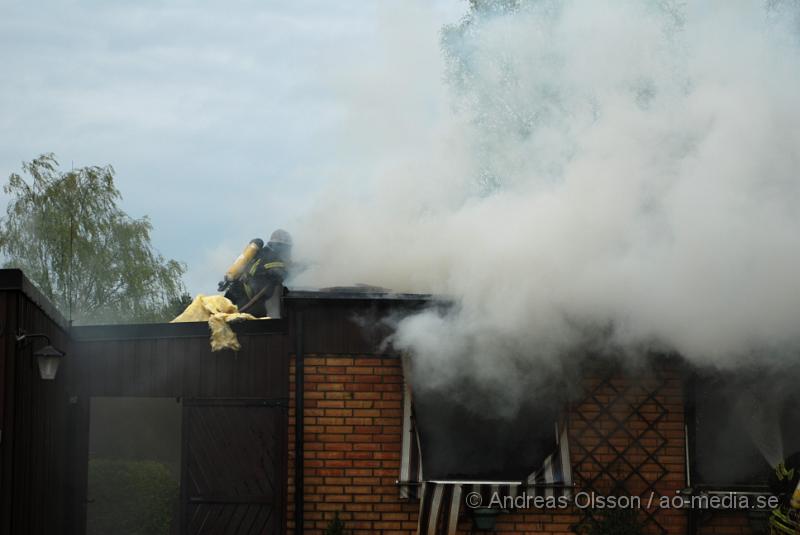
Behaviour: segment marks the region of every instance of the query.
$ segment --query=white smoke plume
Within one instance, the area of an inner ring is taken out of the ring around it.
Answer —
[[[514,380],[526,370],[559,370],[562,356],[601,334],[604,346],[632,354],[648,348],[675,351],[697,362],[725,366],[800,350],[800,45],[797,2],[573,1],[522,2],[483,2],[461,24],[443,31],[427,21],[425,6],[386,14],[384,64],[358,67],[336,79],[334,87],[350,100],[338,144],[340,165],[329,170],[332,185],[299,227],[296,254],[313,265],[295,282],[323,286],[364,282],[409,292],[428,292],[452,297],[457,305],[448,313],[426,312],[401,321],[395,343],[415,353],[418,377],[440,387],[457,376],[473,375],[511,399],[529,384]]]

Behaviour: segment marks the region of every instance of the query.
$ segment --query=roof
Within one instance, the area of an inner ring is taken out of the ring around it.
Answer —
[[[63,329],[69,331],[75,340],[134,339],[147,338],[178,338],[208,336],[208,326],[206,322],[115,324],[73,326],[50,301],[20,269],[0,269],[0,291],[20,291],[39,307],[49,317]],[[341,286],[317,289],[309,288],[286,289],[284,299],[288,301],[341,302],[377,302],[419,305],[431,302],[445,303],[446,300],[427,294],[400,293],[381,287],[362,284],[351,286]],[[272,320],[249,321],[233,324],[233,330],[238,334],[258,334],[285,333],[287,329],[286,319],[270,319]]]
[[[73,339],[82,341],[99,340],[182,338],[208,336],[208,326],[206,322],[187,322],[183,323],[108,324],[104,325],[90,325],[72,326],[71,333]],[[428,302],[432,298],[427,295],[394,293],[373,287],[357,286],[320,289],[287,290],[283,298],[291,302],[311,301],[316,302],[346,302],[350,303],[379,301],[389,304],[393,303],[414,305]],[[284,318],[244,321],[230,324],[236,334],[247,335],[285,333],[288,331],[288,321]]]
[[[44,313],[47,316],[63,329],[67,331],[70,327],[70,323],[53,304],[35,285],[32,281],[26,277],[22,270],[15,268],[10,269],[0,269],[0,291],[20,291],[41,309]]]
[[[366,285],[357,285],[353,286],[341,286],[316,289],[304,288],[288,289],[283,299],[294,300],[357,300],[372,301],[376,300],[385,301],[402,301],[425,302],[439,299],[430,294],[400,293],[384,288]]]
[[[78,341],[147,339],[209,337],[209,327],[207,322],[183,322],[179,323],[118,324],[73,326],[70,332],[72,339]],[[230,324],[235,334],[247,335],[285,333],[287,329],[286,321],[282,319],[265,319],[238,322]]]

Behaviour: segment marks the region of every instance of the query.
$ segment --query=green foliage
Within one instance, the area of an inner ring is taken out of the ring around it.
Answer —
[[[185,310],[193,301],[192,295],[184,291],[180,296],[172,298],[165,306],[161,315],[165,320],[169,320],[173,319],[185,311]]]
[[[533,176],[545,183],[553,183],[562,179],[566,168],[580,150],[580,132],[603,116],[605,99],[593,83],[575,75],[582,56],[575,51],[577,34],[565,35],[564,30],[574,31],[570,21],[575,11],[573,3],[556,0],[470,0],[469,10],[458,24],[444,26],[441,41],[446,70],[445,77],[454,99],[454,108],[472,124],[472,154],[476,161],[475,181],[481,193],[488,195]],[[658,21],[667,40],[677,39],[683,28],[686,1],[660,0],[655,2],[641,2],[641,9]],[[661,90],[657,81],[644,70],[625,81],[631,103],[644,109]],[[669,60],[654,57],[653,61],[668,61],[664,66],[669,68]]]
[[[186,269],[184,264],[164,258],[153,249],[150,239],[152,227],[147,218],[133,219],[117,206],[121,196],[114,184],[114,168],[92,166],[61,172],[53,154],[46,154],[23,164],[23,171],[30,179],[12,173],[3,191],[11,196],[5,217],[0,220],[0,252],[5,256],[5,267],[19,267],[64,314],[79,323],[136,321],[143,322],[168,320],[167,310],[181,298],[184,288],[181,278]]]
[[[109,459],[91,459],[89,463],[89,485],[91,502],[87,516],[87,535],[170,535],[173,515],[177,510],[179,494],[179,485],[167,466],[158,462]]]
[[[336,511],[334,517],[328,525],[325,530],[324,535],[345,535],[348,533],[345,529],[345,525],[343,521],[340,520],[338,511]]]
[[[593,515],[586,520],[577,528],[576,533],[583,535],[643,535],[644,531],[644,523],[639,519],[637,509],[630,509],[620,508],[618,509],[608,509],[600,511],[594,511]]]
[[[527,91],[527,87],[520,83],[518,72],[521,63],[527,60],[511,45],[498,46],[485,38],[487,27],[524,12],[525,6],[538,3],[519,0],[470,0],[469,10],[458,24],[444,26],[441,36],[441,43],[445,64],[445,79],[450,87],[456,108],[469,119],[475,129],[474,153],[478,162],[476,182],[482,193],[489,194],[503,187],[508,175],[520,162],[508,161],[508,148],[528,138],[536,114],[540,107],[538,96]],[[547,0],[544,4],[551,4],[554,0]]]

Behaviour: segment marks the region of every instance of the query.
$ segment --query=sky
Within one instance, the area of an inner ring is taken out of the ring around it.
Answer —
[[[291,228],[320,198],[333,175],[340,175],[357,154],[340,150],[336,142],[357,122],[364,126],[354,103],[374,102],[374,109],[392,107],[381,95],[386,83],[387,63],[398,59],[391,49],[406,42],[416,47],[421,40],[432,62],[437,62],[440,27],[458,21],[468,8],[464,0],[354,2],[296,1],[142,1],[130,2],[50,1],[36,2],[4,0],[0,3],[0,170],[3,181],[23,163],[45,152],[54,152],[62,168],[112,164],[123,197],[122,208],[133,217],[149,216],[153,225],[152,242],[161,254],[187,263],[186,285],[191,293],[212,293],[225,269],[251,238],[266,237],[277,227]]]
[[[283,226],[296,236],[295,258],[306,268],[288,284],[323,287],[366,283],[396,290],[449,296],[457,307],[429,310],[397,320],[393,344],[416,357],[413,383],[435,387],[473,377],[493,393],[501,413],[563,372],[564,355],[583,354],[586,347],[630,356],[673,351],[703,365],[731,366],[754,362],[794,362],[800,352],[800,221],[797,164],[800,160],[800,3],[786,0],[735,0],[708,4],[676,0],[536,1],[507,13],[484,13],[447,38],[451,61],[444,60],[440,38],[443,25],[460,21],[470,5],[464,0],[300,1],[41,3],[0,1],[0,172],[5,176],[42,152],[55,152],[64,167],[113,164],[128,214],[152,218],[154,244],[163,255],[188,263],[186,282],[190,293],[214,293],[217,281],[248,241]]]

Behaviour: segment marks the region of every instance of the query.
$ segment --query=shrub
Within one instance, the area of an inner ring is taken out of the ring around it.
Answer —
[[[128,460],[99,458],[89,460],[89,482],[90,496],[89,513],[87,517],[87,535],[169,535],[171,531],[173,515],[177,508],[179,493],[179,485],[168,466],[159,462],[147,460]]]

